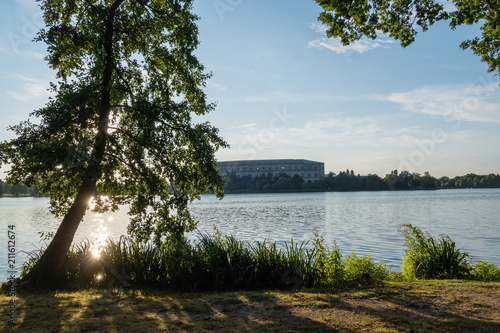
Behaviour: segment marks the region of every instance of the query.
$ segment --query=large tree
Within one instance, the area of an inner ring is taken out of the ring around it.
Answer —
[[[26,284],[39,287],[58,287],[64,263],[75,233],[93,198],[97,211],[114,210],[121,204],[129,204],[131,217],[129,232],[140,240],[159,239],[168,234],[180,234],[195,227],[186,205],[202,192],[211,190],[222,196],[222,182],[214,155],[215,151],[227,145],[218,135],[218,131],[208,123],[195,123],[193,117],[200,118],[215,107],[207,101],[203,89],[209,76],[193,54],[197,46],[197,17],[191,12],[193,0],[39,0],[46,26],[36,38],[48,45],[47,63],[57,71],[58,82],[50,84],[54,97],[42,108],[33,112],[28,120],[10,128],[18,137],[0,145],[0,162],[12,165],[8,178],[10,182],[36,186],[44,193],[50,194],[51,212],[63,218],[57,232],[41,258],[25,279]]]
[[[327,36],[340,38],[343,44],[347,45],[364,37],[376,40],[378,33],[386,34],[399,41],[403,47],[410,45],[415,39],[418,27],[425,31],[437,21],[449,20],[450,27],[454,30],[457,26],[464,25],[481,24],[482,35],[462,42],[460,46],[464,49],[470,48],[476,55],[480,56],[482,61],[488,64],[488,71],[500,73],[500,0],[457,0],[447,1],[425,0],[400,0],[396,1],[382,0],[314,0],[324,9],[318,19],[328,27]]]

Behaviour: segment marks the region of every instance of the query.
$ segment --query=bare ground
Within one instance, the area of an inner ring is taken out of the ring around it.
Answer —
[[[8,304],[12,297],[0,294],[1,316],[0,329],[5,332],[111,332],[347,332],[500,332],[500,283],[487,283],[451,281],[393,282],[367,281],[339,289],[330,289],[291,291],[252,291],[213,293],[178,293],[170,291],[144,290],[127,290],[123,291],[95,290],[72,292],[53,292],[21,293],[16,299],[16,324],[12,326],[7,323],[9,311]]]

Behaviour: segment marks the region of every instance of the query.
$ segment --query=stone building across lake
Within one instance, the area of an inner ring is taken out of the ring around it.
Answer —
[[[222,176],[227,176],[235,173],[238,177],[247,176],[254,178],[263,174],[266,175],[270,173],[274,176],[284,173],[292,177],[295,175],[299,175],[306,181],[313,181],[324,178],[324,164],[325,163],[301,159],[272,159],[268,160],[250,160],[228,161],[221,161],[217,163]]]

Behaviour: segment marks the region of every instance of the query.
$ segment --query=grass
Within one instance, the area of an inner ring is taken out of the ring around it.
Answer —
[[[21,292],[16,299],[17,320],[14,329],[18,332],[236,332],[336,332],[500,332],[500,282],[475,282],[459,280],[395,281],[383,281],[367,280],[355,282],[338,288],[311,288],[294,291],[232,291],[216,293],[188,292],[178,292],[154,289],[98,289],[92,288],[75,292],[63,291]],[[0,316],[7,319],[10,296],[0,295]],[[0,332],[7,332],[11,328],[5,320],[0,320]]]

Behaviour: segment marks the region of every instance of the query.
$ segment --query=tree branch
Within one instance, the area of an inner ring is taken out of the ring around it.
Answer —
[[[150,186],[154,186],[155,184],[154,180],[150,179],[149,176],[139,169],[135,167],[135,166],[125,159],[117,155],[114,155],[108,151],[104,154],[107,156],[114,158],[118,160],[122,163],[127,166],[142,177]],[[114,147],[118,150],[119,150],[123,153],[124,153],[122,149],[119,148],[119,145],[114,138],[109,140],[114,143]]]
[[[149,149],[155,147],[150,147],[140,140],[134,135],[131,133],[120,128],[116,128],[116,131],[121,133],[123,134],[137,143],[143,147],[144,149],[148,149],[148,150],[154,157],[158,159],[158,161],[162,164],[171,168],[174,169],[176,168],[175,164],[171,163],[167,161],[161,156],[158,153],[155,149]],[[179,170],[174,170],[178,173]]]
[[[111,106],[112,108],[116,108],[120,107],[123,108],[127,108],[138,112],[149,118],[150,118],[160,123],[166,127],[172,130],[182,131],[183,132],[187,132],[187,130],[183,128],[173,126],[169,124],[162,119],[158,117],[152,115],[143,110],[140,109],[126,104],[116,104]]]

